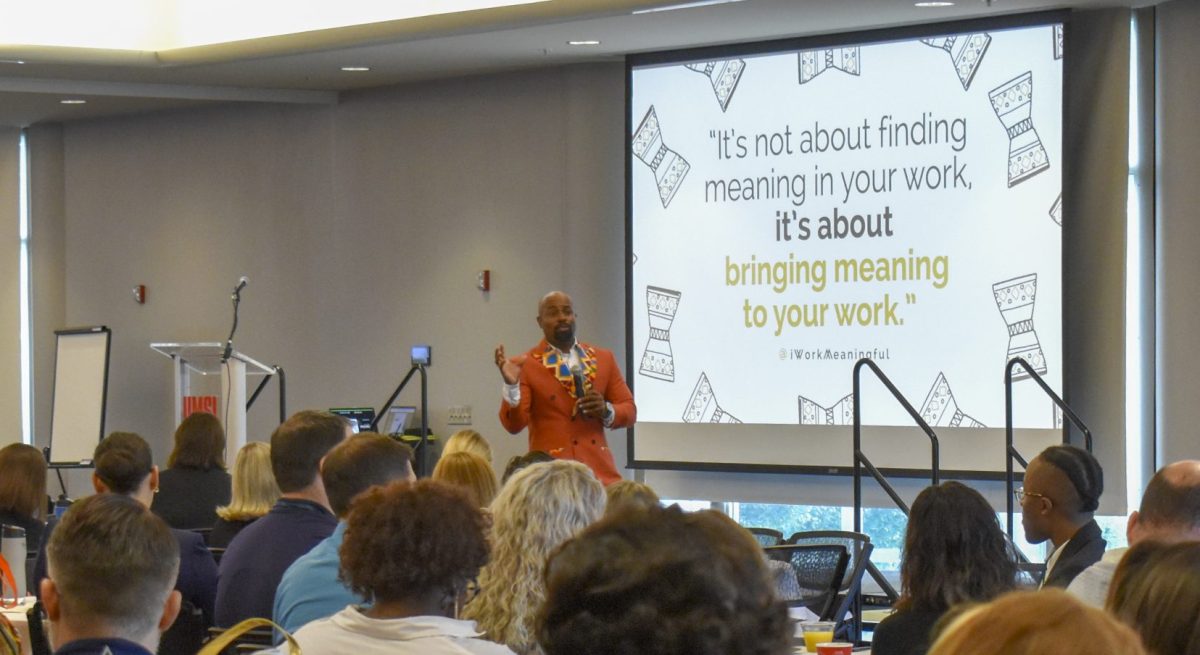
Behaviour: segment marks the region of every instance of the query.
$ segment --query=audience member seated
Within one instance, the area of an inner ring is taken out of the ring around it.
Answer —
[[[450,436],[445,443],[441,452],[441,458],[457,452],[468,452],[480,456],[491,465],[493,461],[493,456],[490,444],[480,433],[472,429],[463,429]]]
[[[342,545],[352,499],[373,486],[384,485],[396,480],[413,481],[412,450],[398,441],[375,433],[360,433],[350,438],[329,452],[321,466],[321,476],[332,510],[340,520],[333,534],[295,561],[285,572],[275,594],[273,620],[287,631],[293,632],[309,622],[331,616],[351,604],[361,604],[369,600],[353,593],[339,578],[339,549]]]
[[[494,471],[487,460],[471,452],[462,451],[442,455],[432,472],[432,479],[463,488],[479,507],[487,508],[496,497],[498,485]]]
[[[0,523],[24,528],[27,550],[31,553],[37,553],[41,544],[47,512],[47,463],[42,453],[31,445],[13,443],[0,449]]]
[[[352,504],[341,552],[341,574],[358,595],[375,601],[369,608],[351,605],[329,618],[307,624],[294,635],[305,655],[431,655],[444,654],[513,655],[507,647],[484,640],[472,622],[456,619],[457,610],[470,585],[488,557],[487,523],[483,512],[462,490],[428,479],[411,484],[397,483],[368,490]]]
[[[226,439],[225,433],[217,417],[207,412],[195,412],[183,420],[175,432],[173,450],[167,460],[167,469],[160,474],[159,493],[155,496],[151,509],[172,527],[182,529],[210,529],[217,519],[216,508],[230,502],[231,482],[224,463]]]
[[[1143,494],[1139,510],[1133,512],[1128,519],[1126,533],[1128,542],[1131,546],[1147,541],[1174,543],[1184,541],[1200,541],[1200,461],[1186,460],[1168,465],[1154,475]],[[1128,548],[1107,550],[1102,559],[1078,575],[1068,587],[1069,591],[1093,606],[1100,607],[1104,605],[1114,570]]]
[[[1061,589],[1050,588],[1040,591],[1021,591],[1011,592],[990,603],[965,611],[948,626],[929,651],[929,655],[1146,655],[1135,633],[1102,610],[1088,606]]]
[[[896,612],[881,622],[874,633],[871,652],[876,655],[923,655],[929,650],[930,630],[947,610],[958,603],[987,601],[1015,588],[1017,569],[1015,555],[1009,547],[994,510],[977,491],[958,482],[948,482],[922,490],[912,505],[906,531],[901,566],[901,596],[896,605]]]
[[[94,471],[91,479],[96,493],[112,493],[130,497],[149,508],[159,483],[159,472],[153,461],[150,447],[140,435],[128,432],[112,432],[96,447],[93,457]],[[170,529],[176,540],[179,563],[175,588],[181,592],[183,600],[203,612],[205,622],[211,625],[214,614],[214,600],[217,584],[217,568],[214,560],[200,535],[190,531]],[[35,566],[34,580],[39,580],[46,576],[47,557],[44,548]],[[51,523],[47,530],[46,541],[55,530],[56,523]]]
[[[1188,541],[1170,544],[1145,540],[1129,549],[1113,577],[1108,609],[1122,621],[1139,632],[1149,655],[1200,655],[1200,542]]]
[[[351,434],[350,426],[344,419],[324,411],[306,410],[295,414],[277,428],[272,435],[270,453],[273,473],[282,495],[268,514],[245,528],[233,539],[221,560],[217,599],[216,624],[222,627],[230,627],[247,618],[271,617],[276,589],[285,571],[297,559],[333,533],[337,524],[318,470],[325,455]]]
[[[252,442],[243,446],[236,458],[232,479],[232,498],[229,505],[217,508],[217,519],[209,536],[208,543],[211,548],[227,548],[232,539],[244,528],[268,513],[280,497],[281,493],[271,470],[270,445],[264,442]]]
[[[661,501],[653,489],[646,484],[630,480],[619,480],[609,485],[605,488],[607,500],[605,514],[607,516],[629,509],[645,509],[661,506]]]
[[[1046,571],[1041,586],[1066,588],[1079,573],[1099,560],[1107,545],[1093,516],[1104,488],[1102,469],[1094,457],[1084,449],[1057,444],[1046,449],[1030,462],[1025,474],[1023,487],[1018,492],[1022,515],[1022,523],[1027,541],[1035,545],[1050,540],[1054,549],[1046,561]]]
[[[175,619],[182,605],[179,592],[171,590],[180,565],[178,544],[167,525],[136,500],[118,494],[99,494],[80,500],[68,510],[48,541],[49,577],[40,581],[41,597],[49,623],[52,646],[58,655],[151,655],[157,648],[161,634]]]
[[[675,507],[632,509],[605,518],[563,545],[551,557],[546,570],[546,600],[538,620],[538,639],[546,655],[783,655],[791,652],[792,628],[785,605],[774,597],[759,545],[751,535],[722,514],[709,510],[688,514]]]
[[[545,590],[542,574],[550,553],[559,545],[599,518],[603,513],[606,499],[603,487],[586,465],[573,461],[555,460],[550,462],[531,465],[516,473],[504,486],[491,506],[492,520],[491,542],[493,549],[491,561],[482,569],[479,580],[480,593],[464,608],[463,617],[475,620],[488,639],[506,645],[520,655],[540,652],[536,644],[534,621],[544,599]]]
[[[501,486],[505,485],[512,476],[517,472],[533,464],[556,461],[554,457],[543,451],[538,451],[534,450],[525,454],[511,457],[507,463],[501,478]]]

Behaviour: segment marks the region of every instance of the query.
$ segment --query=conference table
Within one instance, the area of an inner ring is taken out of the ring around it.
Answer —
[[[31,655],[30,636],[26,612],[33,606],[36,600],[34,597],[26,597],[22,603],[15,607],[11,608],[2,608],[3,615],[12,623],[17,630],[21,641],[21,651],[22,655]]]

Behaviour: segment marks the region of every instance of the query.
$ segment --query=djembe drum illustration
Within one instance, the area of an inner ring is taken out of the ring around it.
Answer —
[[[1006,363],[1016,357],[1024,358],[1038,374],[1045,374],[1047,370],[1045,357],[1033,324],[1033,315],[1037,285],[1037,274],[1033,273],[993,284],[993,293],[996,304],[1007,326],[1009,337]],[[1031,375],[1022,367],[1017,367],[1012,375],[1014,380],[1028,379]]]
[[[741,421],[723,410],[715,399],[711,384],[706,374],[702,372],[690,397],[682,418],[685,423],[741,423]]]
[[[634,155],[653,171],[663,208],[668,206],[690,168],[690,164],[677,153],[667,147],[663,142],[660,125],[654,106],[651,106],[633,136],[631,149]]]
[[[829,69],[839,70],[848,74],[856,76],[860,75],[860,47],[833,48],[818,50],[803,51],[798,54],[799,62],[799,84],[805,84]]]
[[[745,61],[741,59],[731,59],[733,60],[703,62],[686,64],[685,67],[708,77],[722,111],[725,113],[746,65]]]
[[[920,415],[931,427],[986,427],[985,425],[961,411],[958,406],[952,391],[944,374],[939,372],[920,410]]]
[[[1048,213],[1053,221],[1060,226],[1062,225],[1062,196],[1061,192],[1052,205]]]
[[[964,90],[968,90],[985,53],[991,41],[991,36],[986,33],[965,34],[922,39],[922,42],[929,46],[943,50],[950,57]]]
[[[1008,186],[1012,187],[1049,168],[1048,155],[1033,125],[1031,116],[1032,104],[1032,72],[1027,72],[990,91],[989,96],[994,111],[1006,130],[1009,137]]]
[[[646,300],[649,325],[649,338],[641,360],[639,371],[642,375],[670,382],[674,382],[675,376],[674,360],[670,342],[670,329],[678,309],[681,292],[652,286],[646,286]]]
[[[804,396],[798,396],[799,414],[799,424],[804,425],[835,425],[840,426],[853,424],[853,396],[849,393],[830,407],[825,407],[814,401]]]

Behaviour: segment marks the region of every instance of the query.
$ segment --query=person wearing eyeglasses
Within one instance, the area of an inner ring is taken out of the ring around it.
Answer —
[[[1101,558],[1107,545],[1094,518],[1103,489],[1103,471],[1096,459],[1087,451],[1073,446],[1060,445],[1047,448],[1029,463],[1024,476],[1024,485],[1015,493],[1022,512],[1022,524],[1027,542],[1035,544],[1051,541],[1053,550],[1046,561],[1046,572],[1040,587],[1067,587],[1076,576]]]

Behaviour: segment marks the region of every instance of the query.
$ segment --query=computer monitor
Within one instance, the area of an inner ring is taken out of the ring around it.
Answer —
[[[353,433],[357,434],[361,431],[369,431],[376,414],[374,409],[369,407],[348,407],[346,408],[332,408],[328,411],[336,415],[341,416],[349,422]]]
[[[412,418],[416,411],[416,407],[412,406],[394,406],[388,409],[386,424],[386,430],[385,434],[394,435],[403,435],[407,430]]]

